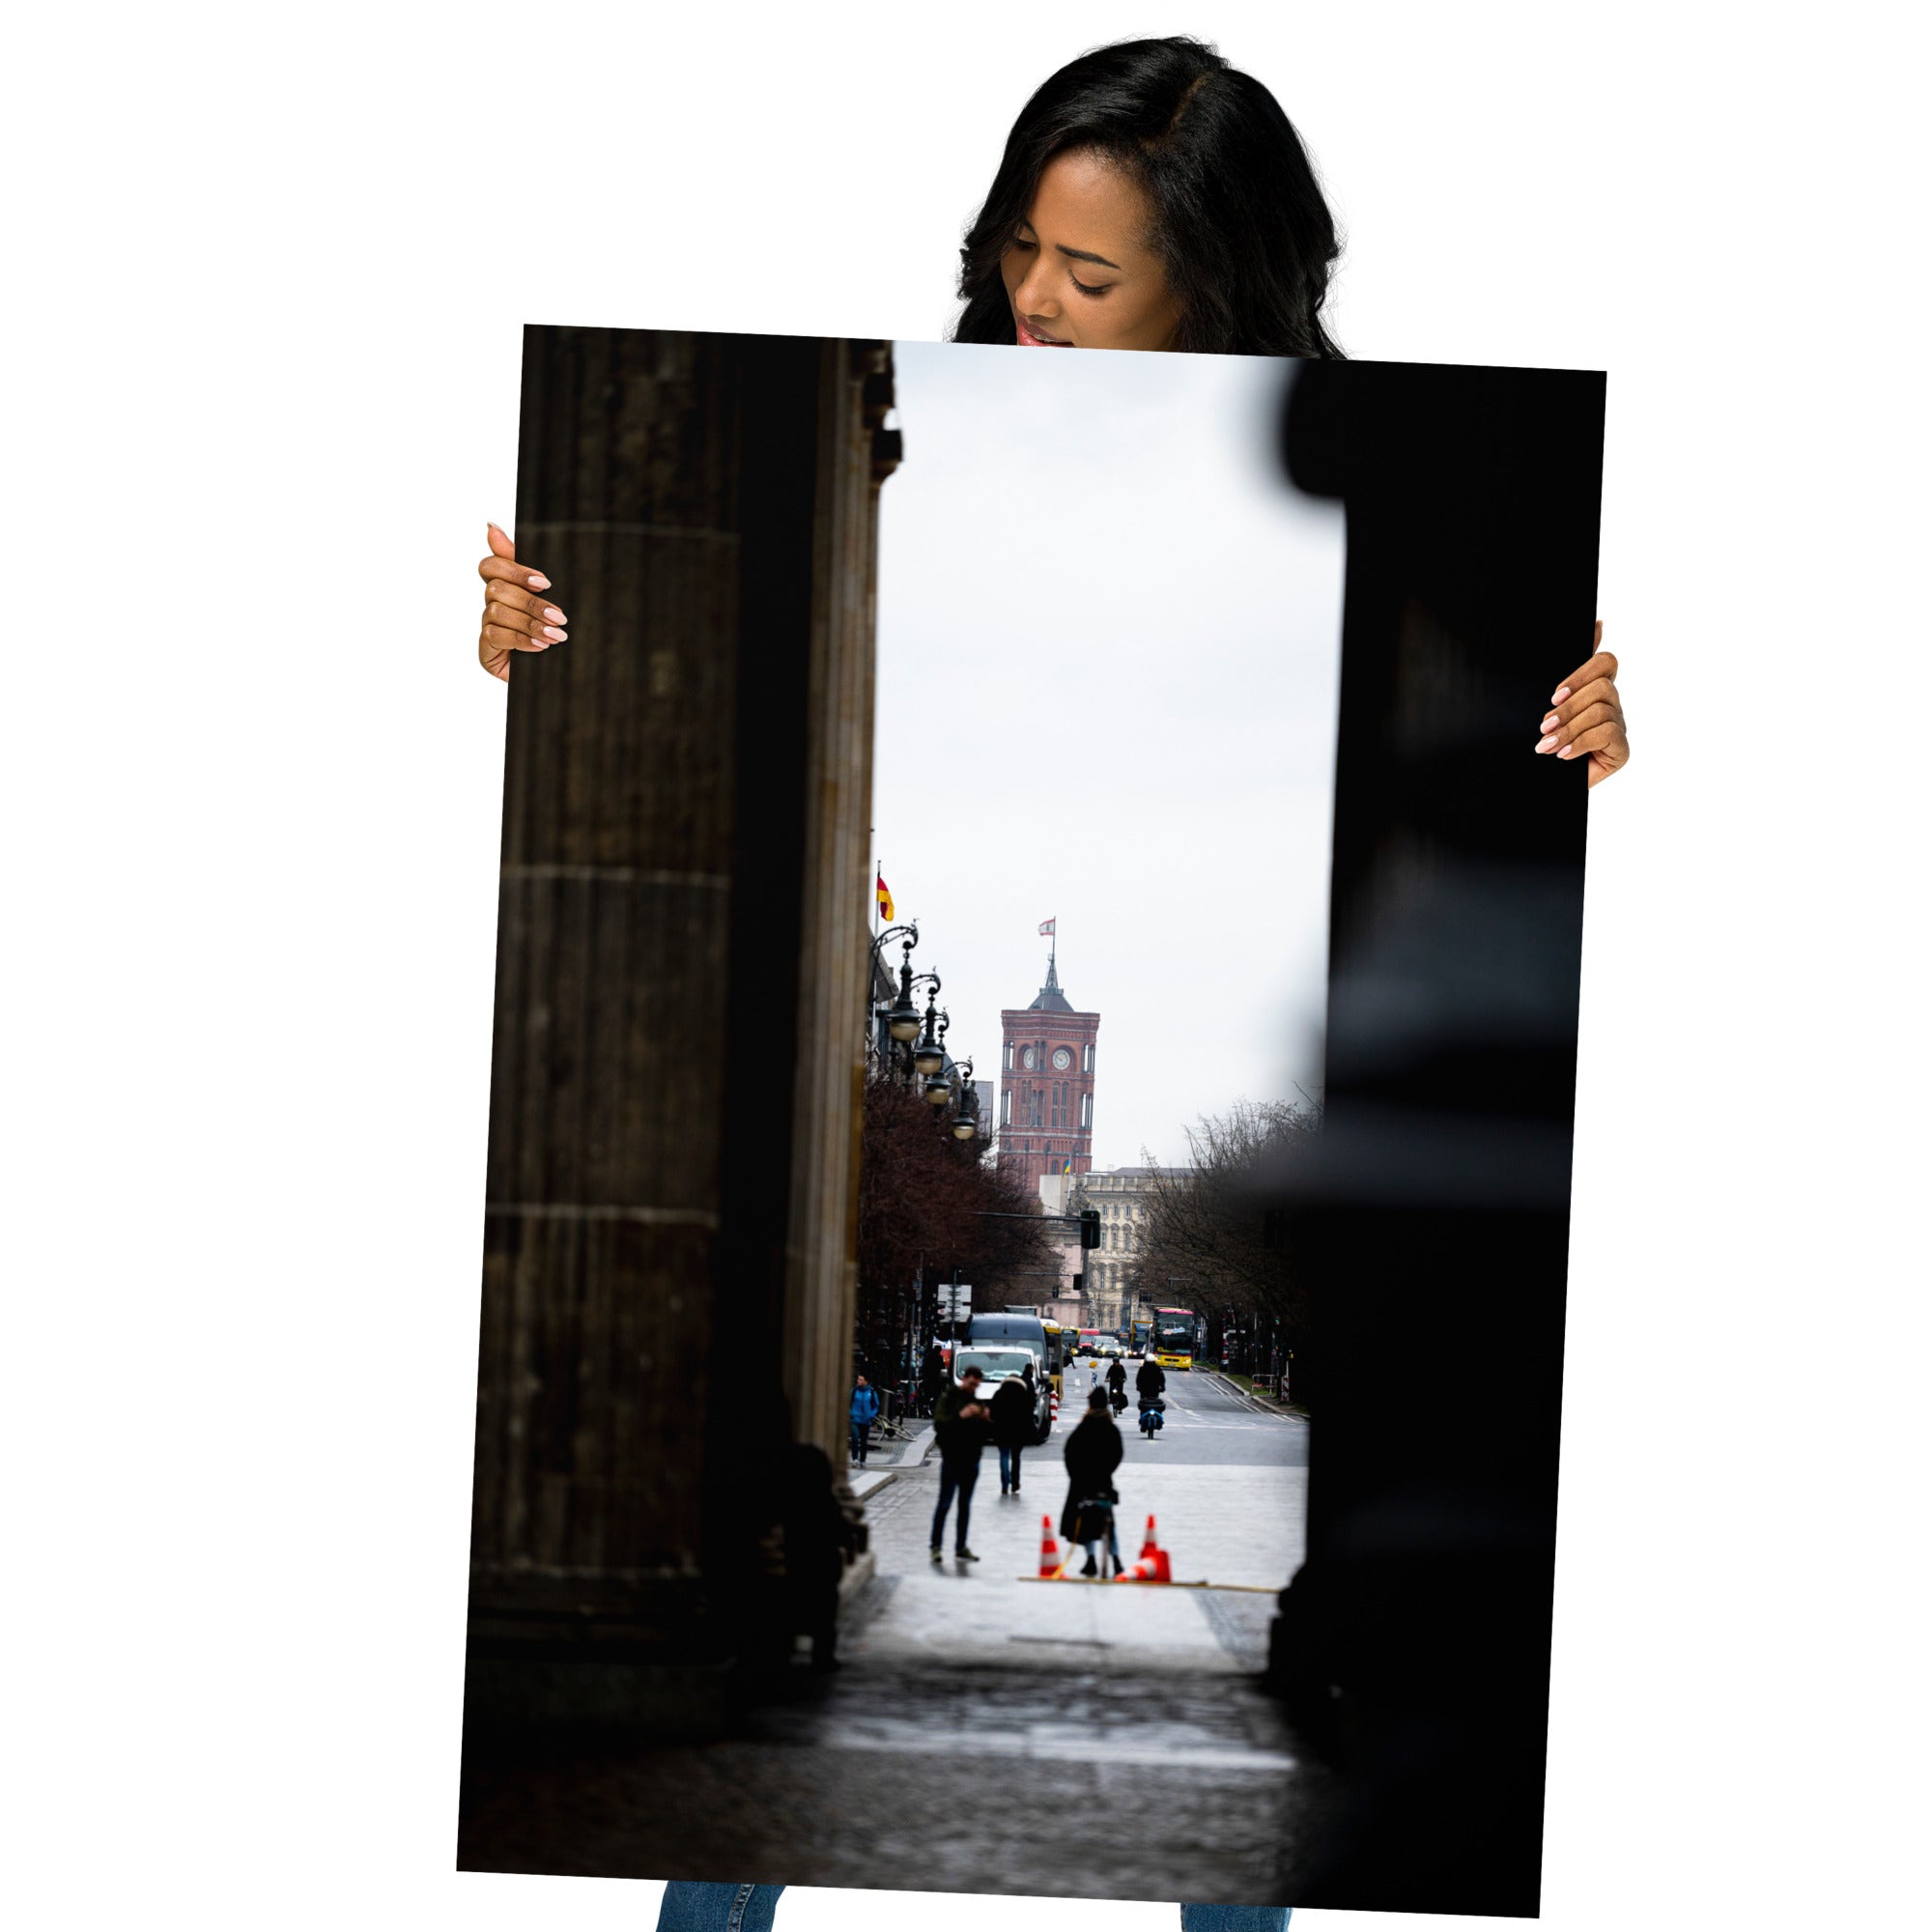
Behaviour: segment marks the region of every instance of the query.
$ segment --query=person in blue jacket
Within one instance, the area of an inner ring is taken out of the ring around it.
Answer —
[[[850,1403],[850,1424],[851,1457],[862,1468],[866,1464],[868,1451],[869,1432],[881,1412],[877,1392],[871,1386],[867,1376],[862,1373],[857,1376]]]

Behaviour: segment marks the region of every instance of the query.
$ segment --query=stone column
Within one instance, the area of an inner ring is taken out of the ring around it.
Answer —
[[[868,802],[876,480],[891,377],[884,344],[535,327],[526,337],[517,532],[521,554],[550,575],[573,622],[568,644],[516,662],[510,692],[472,1525],[470,1715],[613,1715],[654,1709],[739,1653],[767,1601],[772,1457],[794,1437],[838,1448],[835,1398],[849,1336]]]

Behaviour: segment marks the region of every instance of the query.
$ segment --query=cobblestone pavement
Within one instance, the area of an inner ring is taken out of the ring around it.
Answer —
[[[1074,1410],[1024,1472],[1019,1496],[1001,1497],[996,1458],[986,1453],[970,1523],[979,1564],[932,1563],[927,1555],[936,1469],[911,1466],[867,1503],[879,1574],[852,1606],[840,1647],[845,1669],[760,1716],[745,1736],[702,1745],[604,1750],[482,1781],[465,1827],[465,1864],[499,1869],[1091,1897],[1287,1903],[1333,1792],[1252,1678],[1264,1659],[1272,1594],[1036,1580],[1043,1514],[1057,1523],[1065,1487],[1060,1452]],[[1122,1546],[1130,1561],[1151,1512],[1177,1577],[1279,1588],[1299,1561],[1306,1465],[1304,1426],[1248,1410],[1219,1382],[1175,1377],[1165,1438],[1131,1444],[1121,1473]]]

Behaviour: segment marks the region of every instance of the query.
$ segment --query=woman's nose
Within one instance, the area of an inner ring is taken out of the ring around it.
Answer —
[[[1057,315],[1059,305],[1049,292],[1043,255],[1036,254],[1016,293],[1015,303],[1019,313],[1048,319]]]

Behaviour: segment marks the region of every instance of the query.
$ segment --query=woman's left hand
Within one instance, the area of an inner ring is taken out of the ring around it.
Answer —
[[[1614,656],[1602,650],[1603,625],[1600,619],[1595,626],[1596,654],[1567,677],[1552,696],[1551,708],[1542,720],[1536,753],[1567,759],[1587,755],[1589,764],[1588,785],[1592,787],[1622,768],[1629,758],[1629,746],[1620,699],[1615,683],[1618,667]]]

